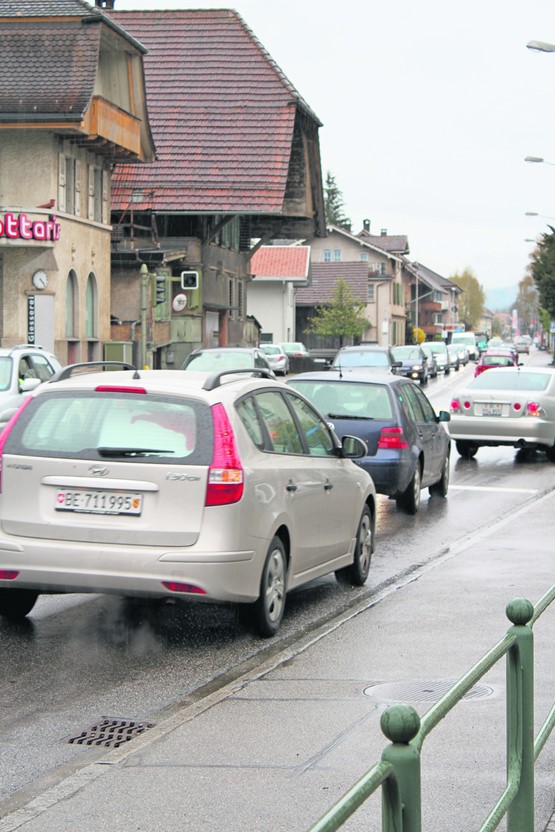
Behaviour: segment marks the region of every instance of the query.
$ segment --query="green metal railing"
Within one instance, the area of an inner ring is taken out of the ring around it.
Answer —
[[[555,585],[540,600],[535,607],[525,598],[516,598],[507,604],[506,613],[511,624],[505,636],[420,718],[411,706],[404,704],[390,705],[381,716],[381,729],[391,744],[383,751],[381,761],[370,770],[311,828],[310,832],[335,832],[380,786],[382,790],[382,832],[421,832],[421,754],[425,738],[465,695],[502,657],[506,655],[507,784],[504,790],[478,832],[492,832],[507,815],[507,832],[534,832],[534,765],[555,725],[555,704],[551,710],[534,741],[534,639],[532,626],[555,598]]]

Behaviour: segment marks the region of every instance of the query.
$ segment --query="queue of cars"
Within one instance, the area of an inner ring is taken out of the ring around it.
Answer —
[[[286,348],[218,348],[193,351],[181,371],[121,369],[100,373],[96,362],[64,368],[47,352],[24,345],[0,355],[0,376],[7,384],[17,367],[19,380],[16,403],[0,412],[9,422],[0,436],[0,615],[17,620],[29,614],[41,593],[105,592],[133,596],[236,604],[240,620],[261,637],[277,633],[284,615],[287,591],[330,572],[356,586],[366,582],[374,549],[377,494],[386,495],[409,515],[418,512],[423,488],[439,499],[448,495],[451,440],[461,456],[470,460],[482,446],[503,445],[542,451],[555,463],[555,373],[547,368],[522,367],[517,354],[496,346],[484,352],[477,377],[451,400],[450,412],[436,412],[421,388],[442,356],[445,343],[427,353],[423,348],[346,347],[338,352],[332,369],[293,375],[278,382],[276,372],[288,373]],[[41,378],[27,387],[21,370],[28,364]],[[493,355],[507,357],[507,367],[494,366]]]

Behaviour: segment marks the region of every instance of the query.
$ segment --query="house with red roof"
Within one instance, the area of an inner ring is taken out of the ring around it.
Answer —
[[[298,289],[309,286],[311,278],[310,247],[302,245],[272,245],[260,247],[251,258],[250,267],[254,279],[249,285],[247,305],[249,314],[254,315],[262,326],[261,340],[274,343],[295,341],[296,293]]]
[[[145,60],[147,98],[157,157],[152,165],[117,164],[112,191],[112,313],[122,323],[113,325],[114,338],[129,337],[141,315],[139,286],[141,265],[148,268],[147,294],[152,297],[153,280],[157,280],[158,305],[148,304],[147,327],[148,363],[153,366],[178,366],[194,347],[247,343],[247,295],[252,274],[250,262],[255,246],[275,238],[290,239],[326,235],[318,133],[320,121],[237,12],[227,9],[108,12],[112,19],[148,49]]]
[[[62,363],[103,358],[104,343],[110,340],[110,288],[111,242],[110,191],[113,165],[126,161],[139,168],[156,157],[148,119],[144,81],[144,47],[98,8],[82,0],[2,0],[0,7],[0,257],[0,346],[5,347],[31,342],[54,351]]]

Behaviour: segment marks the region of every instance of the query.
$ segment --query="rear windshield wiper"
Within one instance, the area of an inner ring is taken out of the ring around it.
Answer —
[[[360,420],[373,420],[374,417],[362,415],[344,414],[337,414],[327,413],[328,418],[337,419]]]
[[[98,454],[103,457],[140,457],[150,455],[163,455],[174,454],[174,450],[149,448],[117,447],[98,447],[97,450]]]

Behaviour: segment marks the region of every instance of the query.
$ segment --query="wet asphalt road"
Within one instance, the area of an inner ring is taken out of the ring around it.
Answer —
[[[255,663],[361,597],[374,595],[387,584],[400,583],[395,602],[403,604],[402,581],[414,566],[429,561],[472,532],[520,506],[553,484],[555,469],[541,453],[527,458],[511,449],[481,449],[474,460],[461,460],[453,447],[450,492],[446,500],[424,496],[419,514],[412,518],[398,511],[393,501],[379,498],[377,544],[368,585],[355,589],[339,585],[332,575],[290,594],[284,624],[277,638],[269,642],[243,632],[236,623],[234,609],[217,606],[173,606],[131,602],[104,596],[41,597],[26,624],[17,627],[0,621],[1,691],[0,734],[0,817],[26,794],[18,790],[36,789],[39,778],[60,777],[61,767],[90,762],[99,751],[67,742],[103,716],[158,721],[192,698],[202,686],[215,685],[248,662]],[[431,381],[425,390],[437,410],[448,409],[452,394],[473,376],[473,364],[457,373]],[[535,353],[522,361],[547,365],[549,358],[544,353]]]

